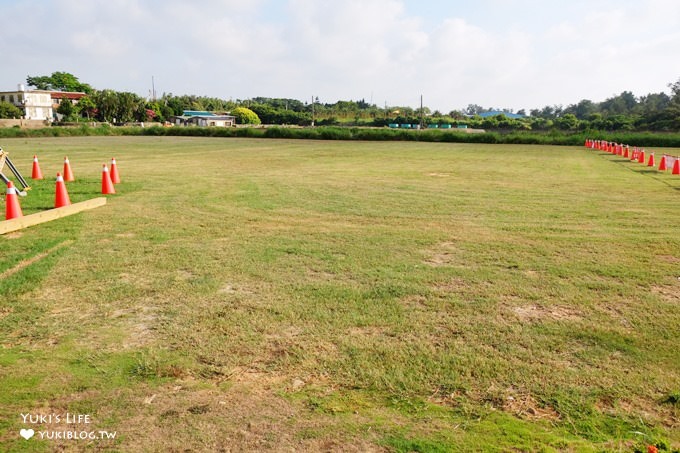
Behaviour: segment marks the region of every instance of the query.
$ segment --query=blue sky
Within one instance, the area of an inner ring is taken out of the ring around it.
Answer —
[[[0,52],[3,62],[0,74],[0,90],[12,90],[29,75],[48,75],[55,71],[68,71],[98,89],[110,88],[148,96],[153,75],[157,93],[193,94],[240,100],[258,96],[287,97],[305,100],[317,95],[322,102],[365,99],[381,106],[418,105],[422,94],[427,106],[445,112],[475,103],[486,107],[529,109],[556,104],[569,105],[585,98],[598,102],[628,89],[638,96],[669,90],[667,85],[680,79],[680,3],[676,0],[573,0],[569,1],[509,0],[446,1],[442,0],[204,0],[200,2],[177,0],[0,0]]]

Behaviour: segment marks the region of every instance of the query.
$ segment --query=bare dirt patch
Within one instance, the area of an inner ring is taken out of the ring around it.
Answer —
[[[135,348],[143,346],[151,343],[154,337],[155,329],[155,324],[157,321],[157,316],[153,309],[146,307],[142,307],[138,309],[127,309],[117,310],[112,313],[110,318],[114,320],[120,319],[122,325],[122,329],[126,334],[121,344],[124,349]]]
[[[119,278],[120,282],[132,285],[138,288],[143,289],[149,288],[152,286],[153,280],[146,276],[139,273],[120,273]]]
[[[195,277],[194,273],[189,270],[183,269],[182,270],[178,270],[176,273],[178,279],[183,281],[187,281],[191,280]]]
[[[332,281],[336,280],[338,276],[336,274],[328,272],[310,269],[307,270],[307,275],[310,279],[314,280],[327,281]]]
[[[401,299],[400,301],[403,306],[411,310],[428,310],[428,298],[422,295],[410,295]]]
[[[425,264],[435,267],[438,267],[451,265],[457,262],[459,254],[456,244],[453,242],[444,242],[437,245],[434,249],[429,251],[428,256],[424,261]]]
[[[659,295],[665,302],[676,304],[680,303],[680,280],[678,280],[678,284],[670,285],[656,285],[651,288],[652,293]]]
[[[435,292],[447,294],[452,293],[465,293],[471,291],[474,287],[472,283],[462,278],[456,277],[444,282],[438,282],[431,286]]]
[[[560,306],[543,306],[532,304],[516,306],[510,308],[511,312],[523,322],[538,322],[546,320],[557,321],[569,320],[570,321],[579,320],[583,317],[579,312],[571,308]]]
[[[528,269],[523,271],[523,274],[528,277],[533,279],[537,279],[541,277],[541,273],[535,270]]]
[[[235,294],[247,295],[255,293],[252,290],[242,286],[230,283],[226,283],[216,292],[219,294],[232,294],[237,295]]]
[[[680,263],[680,257],[678,257],[671,255],[659,255],[655,258],[660,261],[668,263],[675,264]]]
[[[349,329],[350,336],[355,337],[383,337],[387,336],[389,330],[384,327],[380,326],[363,326],[359,327],[353,327]]]

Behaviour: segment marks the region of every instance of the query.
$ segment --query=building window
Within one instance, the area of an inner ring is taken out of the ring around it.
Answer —
[[[14,97],[13,95],[9,95],[9,101],[10,103],[14,103]]]

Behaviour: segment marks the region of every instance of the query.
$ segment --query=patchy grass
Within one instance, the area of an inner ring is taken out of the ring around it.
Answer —
[[[507,145],[340,142],[164,137],[80,137],[4,140],[2,145],[22,171],[29,174],[33,154],[38,154],[44,175],[56,174],[67,154],[78,181],[67,185],[73,202],[98,196],[101,165],[115,155],[123,181],[105,207],[0,237],[0,387],[0,442],[8,450],[98,449],[131,451],[164,450],[504,451],[628,451],[650,443],[680,449],[678,394],[680,387],[679,335],[680,179],[616,157],[579,148]],[[85,441],[21,439],[22,413],[89,413],[97,430],[117,431],[116,439]],[[54,181],[39,182],[21,204],[25,214],[51,207]]]

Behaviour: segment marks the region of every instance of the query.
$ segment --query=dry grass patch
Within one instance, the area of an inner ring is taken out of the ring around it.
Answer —
[[[573,308],[562,306],[545,306],[533,304],[528,304],[507,308],[522,322],[558,321],[577,321],[582,319],[583,317],[581,313]]]
[[[460,251],[455,242],[442,242],[427,253],[427,257],[424,261],[425,264],[435,267],[448,266],[456,264],[460,264],[459,257],[460,259]]]
[[[522,418],[526,418],[532,420],[547,420],[553,422],[560,421],[560,414],[551,407],[539,404],[531,394],[523,393],[515,393],[507,396],[502,406],[503,410]]]
[[[652,293],[657,295],[663,300],[667,303],[672,304],[680,304],[680,276],[677,284],[660,285],[656,285],[652,286]]]

